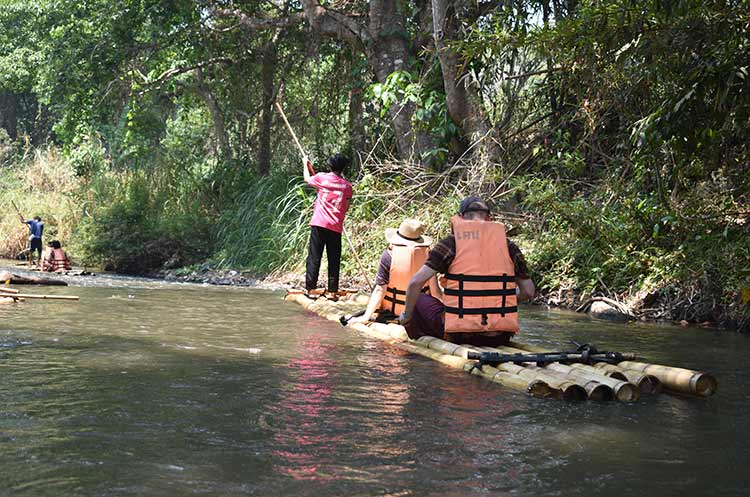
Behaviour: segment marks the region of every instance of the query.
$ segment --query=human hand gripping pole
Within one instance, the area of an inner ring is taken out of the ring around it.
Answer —
[[[307,169],[311,175],[316,174],[309,159],[286,117],[282,107],[277,100],[275,103],[276,107],[279,112],[301,155]],[[343,232],[349,246],[354,256],[361,273],[367,284],[368,288],[372,288],[372,286],[365,270],[353,245],[345,227],[343,227]]]

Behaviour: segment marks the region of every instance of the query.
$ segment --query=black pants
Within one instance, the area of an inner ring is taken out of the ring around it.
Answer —
[[[311,230],[308,255],[306,262],[306,289],[311,290],[316,288],[324,247],[326,251],[328,260],[328,291],[333,292],[338,292],[341,255],[341,234],[328,229],[316,226],[310,226]]]
[[[39,259],[40,257],[41,259],[43,249],[42,246],[42,239],[40,238],[31,238],[30,241],[30,257],[34,258],[33,257],[34,250],[35,251],[37,251]]]

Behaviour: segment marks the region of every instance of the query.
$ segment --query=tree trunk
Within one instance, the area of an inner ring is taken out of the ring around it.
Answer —
[[[396,71],[405,71],[409,69],[408,63],[412,55],[406,23],[405,5],[398,0],[373,0],[369,1],[368,21],[366,27],[355,18],[324,7],[314,0],[302,0],[303,9],[310,26],[320,34],[351,43],[355,48],[364,52],[377,80],[383,84],[389,75]],[[388,109],[396,139],[397,155],[404,160],[423,153],[421,146],[427,137],[418,136],[413,128],[411,120],[416,109],[412,102],[397,102]]]
[[[202,68],[198,67],[194,71],[197,83],[195,88],[198,93],[203,99],[206,104],[213,119],[216,138],[220,155],[226,158],[230,158],[231,154],[228,137],[226,130],[224,116],[217,100],[204,81]]]
[[[459,55],[451,48],[450,43],[457,37],[458,31],[457,26],[458,20],[454,9],[448,13],[454,3],[448,0],[432,0],[433,26],[433,33],[436,50],[441,67],[448,111],[450,116],[456,123],[461,130],[461,134],[471,142],[482,139],[479,150],[483,150],[491,156],[495,156],[498,148],[491,135],[491,127],[482,110],[480,96],[476,89],[470,85],[465,73],[460,73],[459,68],[460,62]]]
[[[274,86],[274,79],[277,59],[275,48],[272,43],[265,47],[263,54],[261,71],[262,93],[262,110],[259,119],[258,160],[259,174],[266,175],[270,172],[271,164],[271,131],[273,112]]]
[[[0,91],[0,127],[5,129],[11,140],[16,140],[17,136],[18,104],[19,99],[17,95],[9,90]]]
[[[360,154],[367,154],[365,149],[366,143],[364,122],[362,117],[364,108],[363,104],[361,88],[353,88],[349,93],[349,104],[348,115],[350,135],[350,141],[352,149],[354,167],[359,168],[361,165]],[[364,159],[364,155],[361,158]]]

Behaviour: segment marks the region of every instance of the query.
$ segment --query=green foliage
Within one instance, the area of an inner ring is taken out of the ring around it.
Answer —
[[[213,230],[210,220],[194,209],[180,209],[165,201],[164,191],[154,190],[153,183],[146,175],[137,174],[101,176],[88,185],[89,191],[87,214],[77,226],[72,249],[85,262],[105,269],[126,273],[142,273],[161,268],[166,262],[170,267],[205,259],[211,254]]]

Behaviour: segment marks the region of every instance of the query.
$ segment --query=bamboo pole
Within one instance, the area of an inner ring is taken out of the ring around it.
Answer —
[[[654,376],[633,370],[619,368],[618,366],[607,363],[600,362],[592,365],[594,367],[603,371],[606,375],[614,377],[614,374],[624,375],[628,381],[638,386],[641,393],[647,395],[660,393],[662,389],[662,383]]]
[[[43,299],[52,300],[79,300],[79,296],[48,295],[23,294],[19,293],[14,293],[6,294],[2,295],[0,290],[0,295],[13,298]]]
[[[718,386],[715,377],[709,373],[687,369],[655,364],[644,363],[635,361],[622,361],[618,366],[628,369],[642,372],[656,377],[666,389],[678,392],[692,394],[705,397],[712,395],[716,392]]]
[[[9,293],[16,294],[20,293],[20,290],[6,287],[0,287],[0,293]]]

